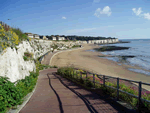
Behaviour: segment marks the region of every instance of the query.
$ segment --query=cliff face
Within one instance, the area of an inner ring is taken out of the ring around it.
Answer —
[[[29,41],[31,42],[25,41],[21,42],[16,48],[11,49],[11,47],[7,47],[0,55],[0,76],[7,77],[8,77],[11,82],[14,82],[18,80],[23,79],[26,77],[24,76],[29,76],[30,74],[29,72],[37,70],[35,64],[33,60],[25,61],[23,57],[24,57],[25,54],[23,53],[27,52],[33,54],[33,59],[37,59],[39,57],[43,55],[49,51],[53,49],[51,47],[54,43],[54,42],[45,40],[34,40],[36,39]],[[54,44],[56,44],[58,45],[56,50],[58,49],[60,45],[59,42]],[[68,44],[69,47],[70,43],[65,43],[65,41],[63,46],[66,46]],[[68,49],[65,47],[64,47],[64,48]],[[73,43],[72,45],[74,45]]]
[[[12,49],[9,47],[4,50],[0,56],[0,76],[7,77],[8,77],[11,82],[14,82],[20,79],[24,79],[26,77],[24,76],[29,76],[30,74],[29,72],[37,70],[36,69],[35,64],[33,60],[25,61],[23,57],[24,56],[24,52],[28,52],[33,54],[33,58],[35,58],[35,59],[44,54],[50,50],[50,44],[49,42],[45,43],[40,42],[33,40],[29,43],[28,41],[24,41],[20,44],[17,46],[17,50],[14,48]]]
[[[21,42],[16,48],[11,49],[11,47],[6,48],[0,55],[0,76],[7,77],[8,77],[11,82],[14,82],[18,80],[23,79],[26,77],[24,76],[28,76],[31,74],[28,72],[35,71],[36,69],[35,64],[33,60],[25,61],[23,57],[24,57],[25,54],[23,53],[27,52],[33,54],[33,59],[36,59],[41,56],[48,52],[49,51],[54,49],[51,47],[54,47],[55,51],[63,49],[67,49],[73,47],[71,46],[76,45],[84,43],[85,42],[80,41],[72,42],[67,42],[57,41],[59,42],[44,40],[34,40],[36,39],[29,41],[31,42],[25,41]]]

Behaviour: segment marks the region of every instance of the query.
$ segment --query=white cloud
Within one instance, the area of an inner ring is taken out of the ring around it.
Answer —
[[[112,12],[111,11],[111,10],[109,6],[105,6],[102,11],[101,8],[99,8],[95,11],[94,15],[99,18],[101,14],[107,14],[105,15],[110,16]]]
[[[150,20],[150,13],[144,13],[143,15],[145,19],[146,19]]]
[[[146,13],[140,14],[143,12],[141,8],[135,9],[137,8],[132,8],[132,10],[136,15],[137,16],[141,16],[145,18],[146,19],[150,20],[150,13]]]
[[[62,17],[62,19],[66,19],[66,17]]]
[[[93,3],[99,3],[101,1],[99,0],[94,0]]]
[[[141,8],[135,9],[137,8],[132,8],[132,10],[136,15],[137,16],[141,16],[139,15],[143,12]]]

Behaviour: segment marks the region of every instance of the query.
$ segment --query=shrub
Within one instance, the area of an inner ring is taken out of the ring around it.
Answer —
[[[5,113],[8,108],[12,108],[17,105],[21,104],[23,101],[23,97],[25,97],[28,93],[32,91],[37,81],[38,73],[36,72],[30,72],[30,76],[26,76],[25,79],[19,80],[14,83],[10,82],[7,77],[0,77],[0,112]],[[14,84],[17,83],[16,85]]]
[[[13,28],[9,29],[11,28],[8,29],[4,27],[0,24],[0,48],[1,48],[0,52],[1,52],[7,48],[7,47],[11,47],[12,48],[16,47],[16,45],[18,45],[21,41],[25,40],[29,40],[27,41],[31,40],[28,36],[23,33],[19,28]]]
[[[11,47],[12,48],[16,47],[16,45],[18,45],[21,41],[26,40],[30,41],[32,39],[30,38],[26,35],[18,28],[13,28],[9,29],[11,28],[6,28],[5,26],[3,27],[0,23],[0,48],[1,48],[0,52],[1,52],[7,48],[7,47]]]
[[[29,37],[25,34],[24,34],[22,30],[18,28],[12,28],[12,31],[16,33],[19,37],[19,42],[23,41],[24,40],[28,40],[29,42]]]
[[[2,48],[2,50],[4,50],[8,47],[15,47],[16,44],[17,46],[19,42],[19,38],[17,34],[16,33],[12,31],[12,29],[8,31],[5,31],[2,25],[0,23],[0,45]]]
[[[54,68],[58,68],[58,66],[54,65]]]
[[[91,81],[90,82],[90,78],[86,78],[88,79],[85,79],[85,82],[86,86],[91,88],[92,86],[93,88],[93,85]]]
[[[27,56],[23,56],[24,61],[28,61],[28,60]]]
[[[31,60],[33,56],[33,54],[28,52],[24,52],[24,56],[23,57],[25,61],[28,61],[30,59]]]
[[[73,45],[72,48],[80,47],[80,45]]]
[[[22,100],[21,99],[23,96],[21,92],[21,89],[16,87],[15,87],[14,83],[11,83],[8,79],[7,77],[0,77],[0,112],[6,112],[7,107],[11,108],[13,106],[17,106],[15,105],[21,104]]]

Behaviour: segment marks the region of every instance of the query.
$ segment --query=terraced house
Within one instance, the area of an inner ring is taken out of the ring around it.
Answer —
[[[38,34],[34,34],[34,38],[39,39],[40,38]]]
[[[29,36],[27,37],[34,38],[34,34],[30,33],[26,33],[25,34]]]

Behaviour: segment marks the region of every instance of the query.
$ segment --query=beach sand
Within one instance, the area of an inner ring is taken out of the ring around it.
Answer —
[[[74,67],[83,69],[88,70],[92,72],[97,73],[103,75],[107,75],[109,76],[123,78],[138,81],[147,82],[145,83],[150,83],[150,76],[138,73],[131,71],[130,72],[127,68],[131,67],[133,66],[122,65],[118,65],[117,62],[111,61],[110,60],[98,57],[98,55],[102,55],[103,57],[103,54],[99,52],[86,51],[94,48],[98,48],[99,47],[98,45],[90,44],[83,44],[83,46],[84,48],[76,50],[68,51],[63,52],[59,53],[52,58],[50,66],[51,65],[57,65],[58,67],[69,66],[73,65]],[[142,87],[150,91],[150,86],[142,85]],[[135,68],[140,68],[138,67],[132,67]]]

